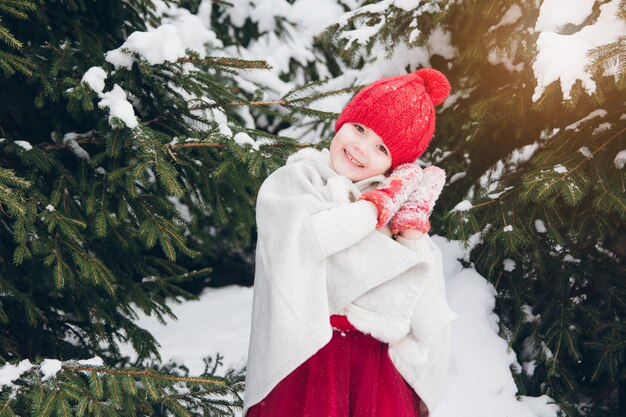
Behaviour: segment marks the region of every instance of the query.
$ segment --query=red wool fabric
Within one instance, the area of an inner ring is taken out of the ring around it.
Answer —
[[[265,399],[248,410],[245,417],[419,417],[419,397],[397,371],[388,355],[388,345],[358,331],[350,324],[345,316],[332,315],[331,322],[333,333],[331,341],[281,381],[268,395]]]

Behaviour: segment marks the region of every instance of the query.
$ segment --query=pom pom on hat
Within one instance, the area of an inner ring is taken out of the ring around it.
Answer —
[[[429,95],[432,101],[433,105],[438,106],[448,97],[451,88],[448,79],[440,72],[431,68],[423,68],[416,71],[414,74],[419,76],[423,81],[425,90]]]
[[[434,106],[441,104],[450,93],[450,85],[444,74],[432,68],[422,68],[412,73],[378,80],[361,90],[344,108],[335,124],[335,131],[339,130],[344,123],[360,123],[368,127],[381,137],[391,152],[392,160],[392,168],[404,163],[413,162],[425,151],[433,135],[435,127],[435,119]]]

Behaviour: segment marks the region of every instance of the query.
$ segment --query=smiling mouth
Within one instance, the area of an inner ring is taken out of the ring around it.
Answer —
[[[351,155],[348,151],[344,149],[344,154],[348,160],[356,166],[362,168],[364,167],[358,160]]]

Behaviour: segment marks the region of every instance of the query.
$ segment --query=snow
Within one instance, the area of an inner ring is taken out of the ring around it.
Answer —
[[[243,132],[238,132],[234,137],[235,142],[241,146],[250,145],[254,151],[259,150],[260,146],[264,144],[270,144],[275,142],[272,139],[266,138],[260,138],[256,141],[250,137],[247,133]]]
[[[586,116],[576,122],[566,126],[564,130],[572,130],[579,131],[578,127],[582,124],[594,118],[599,117],[604,117],[608,114],[606,110],[602,109],[597,109],[591,112]]]
[[[508,186],[503,190],[499,192],[487,194],[487,198],[488,197],[492,199],[496,199],[498,198],[509,190],[515,188],[512,186]]]
[[[347,25],[350,19],[360,14],[370,13],[375,14],[380,14],[386,11],[390,7],[394,0],[384,0],[376,3],[366,5],[349,11],[343,14],[337,19],[336,23],[342,26]]]
[[[385,12],[394,4],[394,0],[388,0],[360,7],[362,1],[342,1],[350,11],[344,13],[344,8],[335,0],[296,0],[292,4],[286,0],[238,0],[230,2],[234,6],[223,8],[222,19],[228,18],[235,29],[242,27],[247,20],[256,23],[265,30],[257,39],[252,39],[246,47],[226,47],[221,51],[230,56],[246,59],[264,59],[273,67],[270,71],[253,71],[241,73],[236,80],[239,88],[253,95],[260,87],[264,93],[263,100],[269,101],[278,99],[295,85],[303,83],[306,76],[301,68],[293,69],[292,61],[316,70],[321,79],[327,79],[328,83],[315,91],[328,91],[356,85],[363,85],[385,76],[397,75],[421,66],[429,66],[432,55],[440,55],[447,59],[453,58],[457,51],[452,45],[451,34],[440,27],[433,29],[424,47],[408,46],[402,43],[389,57],[383,45],[375,44],[372,53],[378,59],[366,62],[363,69],[357,70],[346,67],[339,61],[340,75],[335,77],[329,73],[325,57],[313,45],[315,36],[329,25],[348,21],[351,17],[368,12]],[[278,135],[293,137],[302,142],[318,143],[329,135],[320,124],[311,128],[308,117],[303,117],[302,123],[277,131]],[[346,95],[327,97],[310,104],[313,109],[335,112],[341,111],[350,97]],[[440,8],[436,1],[395,1],[397,7],[420,3],[413,11],[414,16],[424,13],[436,13]],[[363,23],[362,19],[357,19],[355,31],[350,35],[363,43],[373,30]],[[251,117],[248,109],[241,107],[238,111],[248,128]],[[209,12],[205,10],[201,19],[206,22]],[[281,30],[280,36],[273,32],[279,25]],[[289,82],[282,81],[289,72]],[[211,3],[206,0],[201,5]]]
[[[428,40],[428,49],[431,55],[439,55],[448,60],[450,60],[454,58],[457,52],[456,48],[452,45],[451,38],[451,32],[444,30],[441,26],[437,26],[431,33]],[[423,66],[429,66],[430,62]]]
[[[451,176],[449,181],[450,183],[451,184],[467,176],[467,173],[465,172],[458,172]]]
[[[94,356],[94,357],[88,359],[80,360],[76,361],[80,364],[84,366],[96,367],[103,366],[104,362],[103,359],[98,356]]]
[[[540,314],[534,315],[532,312],[532,307],[527,304],[525,304],[521,306],[521,310],[524,315],[524,321],[527,322],[533,322],[539,319],[541,316]],[[525,352],[522,352],[522,356],[527,356]]]
[[[538,233],[546,233],[547,229],[546,230],[545,223],[540,219],[536,219],[535,222],[535,228]]]
[[[179,59],[185,57],[188,49],[196,52],[203,58],[209,48],[222,46],[215,33],[206,26],[207,11],[205,7],[203,17],[193,15],[186,9],[168,5],[161,1],[156,1],[157,13],[163,16],[164,24],[145,32],[139,31],[133,32],[119,48],[109,51],[105,55],[105,60],[116,68],[131,68],[135,61],[134,53],[146,60],[149,64],[154,65],[162,64],[166,62],[175,62]],[[83,76],[83,80],[96,92],[101,99],[97,106],[101,108],[109,107],[110,111],[110,119],[117,116],[131,129],[139,126],[131,103],[127,101],[126,93],[117,83],[111,91],[103,94],[104,84],[107,74],[100,67],[92,67]]]
[[[19,146],[25,150],[28,151],[32,149],[32,145],[27,141],[19,140],[17,140],[13,142],[13,143]]]
[[[293,20],[301,28],[307,32],[309,36],[314,36],[324,30],[328,25],[332,21],[343,12],[343,7],[334,0],[296,0],[293,4],[289,15]]]
[[[185,49],[191,49],[202,56],[206,56],[206,45],[217,47],[222,47],[221,41],[217,39],[217,35],[211,29],[210,31],[201,18],[192,14],[187,10],[183,8],[176,8],[172,7],[171,11],[175,11],[174,19],[170,19],[170,24],[177,29],[177,33],[180,44]]]
[[[549,129],[545,129],[540,132],[540,139],[545,140],[547,140],[555,136],[560,130],[560,128],[554,128],[550,130]]]
[[[449,304],[460,317],[453,323],[453,339],[450,368],[440,404],[431,417],[503,417],[556,417],[556,407],[547,396],[536,397],[516,396],[517,390],[510,368],[522,369],[516,358],[516,354],[508,348],[507,342],[499,336],[498,317],[494,312],[496,289],[472,268],[464,268],[458,259],[467,259],[469,250],[464,250],[459,241],[450,241],[435,235],[432,239],[442,251],[445,281]],[[139,312],[137,324],[151,332],[160,345],[159,351],[164,361],[175,361],[188,367],[192,376],[204,371],[203,357],[220,353],[224,355],[225,368],[242,368],[246,362],[251,318],[252,288],[233,285],[221,288],[208,288],[201,293],[198,301],[170,305],[178,320],[162,324],[154,317],[149,317]],[[122,345],[122,353],[135,357],[131,345]],[[530,364],[524,368],[530,370]]]
[[[107,76],[106,72],[101,67],[95,66],[87,70],[80,81],[86,82],[89,85],[91,89],[98,93],[102,93],[104,89]]]
[[[571,99],[571,89],[576,82],[580,81],[584,90],[589,94],[595,93],[596,87],[595,83],[592,79],[592,74],[585,69],[589,62],[587,52],[591,49],[617,41],[619,37],[626,34],[626,23],[617,17],[620,0],[612,0],[600,6],[600,14],[595,22],[584,27],[575,33],[571,34],[563,34],[557,33],[557,29],[568,23],[582,22],[588,13],[589,5],[594,0],[586,0],[568,1],[568,13],[562,13],[562,4],[558,6],[559,0],[552,0],[543,2],[535,29],[541,32],[537,40],[537,56],[532,66],[537,83],[532,100],[537,101],[542,95],[546,87],[554,81],[560,80],[561,89],[565,100]],[[616,75],[616,67],[606,72],[602,75]]]
[[[313,47],[314,37],[343,13],[343,8],[334,0],[298,0],[291,4],[285,0],[259,0],[252,2],[245,0],[232,1],[233,7],[224,8],[224,17],[228,16],[233,26],[242,27],[247,19],[259,25],[265,32],[257,39],[252,39],[246,48],[227,47],[223,50],[229,55],[249,59],[265,59],[273,68],[269,71],[258,71],[242,73],[237,81],[241,88],[253,94],[259,84],[271,97],[280,96],[290,90],[294,86],[279,79],[279,75],[290,72],[290,60],[296,61],[304,66],[311,64],[315,67],[321,78],[329,78],[330,75],[322,57]],[[277,25],[281,26],[283,34],[279,37],[273,32]],[[302,74],[296,74],[294,82],[301,84],[304,80]]]
[[[182,203],[178,197],[172,196],[167,196],[166,198],[171,202],[173,203],[180,216],[183,220],[187,222],[191,222],[191,216],[188,205]]]
[[[473,206],[471,202],[468,200],[464,200],[459,203],[451,210],[450,209],[451,212],[460,211],[466,211],[470,210]]]
[[[42,374],[42,381],[44,381],[55,376],[57,372],[59,372],[62,368],[62,361],[55,359],[44,359],[40,365],[40,371]]]
[[[439,406],[433,413],[433,417],[473,416],[487,417],[556,416],[556,406],[546,404],[551,400],[546,396],[536,398],[521,396],[519,402],[515,397],[517,390],[509,366],[519,366],[514,353],[508,349],[507,342],[498,335],[498,318],[493,312],[495,305],[495,288],[472,268],[463,268],[457,259],[467,256],[456,241],[447,242],[443,237],[433,236],[433,240],[442,250],[448,301],[459,317],[453,324],[453,341],[449,374]]]
[[[589,149],[588,147],[584,146],[583,146],[579,148],[579,152],[589,159],[593,158],[593,154]]]
[[[231,137],[232,135],[232,131],[227,123],[228,119],[225,113],[219,108],[215,107],[216,108],[209,108],[208,111],[212,114],[212,118],[218,125],[218,129],[220,133],[226,136]],[[208,99],[206,100],[211,104],[216,103],[212,100]]]
[[[524,163],[532,157],[539,147],[539,144],[536,142],[525,146],[518,149],[514,149],[507,158],[498,161],[489,169],[483,174],[479,180],[481,188],[485,190],[491,198],[496,198],[505,191],[511,188],[507,187],[504,191],[500,190],[498,194],[493,192],[500,189],[500,180],[506,172],[513,172],[519,165]]]
[[[252,288],[233,285],[221,288],[207,288],[200,295],[200,301],[170,305],[178,320],[164,325],[155,317],[137,311],[139,326],[151,332],[161,346],[159,350],[164,362],[173,357],[184,358],[184,364],[189,368],[192,375],[200,374],[204,369],[203,357],[220,353],[224,355],[224,367],[239,369],[244,366],[247,356],[247,347],[250,334],[250,324],[252,308]],[[135,356],[131,345],[122,345],[121,350],[123,354]]]
[[[65,134],[63,138],[63,142],[68,144],[70,148],[74,153],[77,156],[81,159],[90,160],[90,156],[87,151],[86,151],[77,143],[76,139],[77,139],[85,135],[81,135],[74,132],[70,132]]]
[[[502,26],[511,25],[518,21],[522,16],[522,12],[520,6],[517,4],[513,4],[507,10],[499,22],[495,25],[490,28],[490,31],[494,30]]]
[[[16,365],[11,364],[7,362],[4,366],[0,367],[0,390],[5,386],[11,385],[13,381],[17,380],[21,375],[23,373],[31,369],[33,365],[32,366],[31,362],[27,359],[21,361]]]
[[[505,232],[509,232],[513,231],[513,226],[511,225],[505,225],[507,226],[503,227],[503,231]]]
[[[352,43],[356,42],[361,45],[366,45],[374,35],[376,35],[382,28],[385,25],[386,21],[385,17],[383,16],[378,23],[372,26],[363,26],[353,30],[349,30],[343,31],[339,37],[341,39],[347,39],[348,41],[344,49],[349,49],[352,47]]]
[[[542,341],[540,345],[541,345],[541,349],[546,358],[549,359],[553,358],[554,355],[547,345]]]
[[[519,72],[523,70],[525,66],[524,62],[520,62],[516,64],[513,63],[512,57],[514,57],[516,53],[518,42],[514,41],[511,45],[509,50],[504,53],[501,51],[495,50],[491,50],[488,55],[488,60],[490,64],[495,65],[502,64],[508,71],[513,72]]]
[[[235,26],[240,27],[244,25],[245,21],[248,16],[246,12],[253,6],[250,0],[229,0],[233,7],[228,9],[228,15],[230,19],[231,24]]]
[[[626,163],[626,149],[624,149],[617,153],[614,159],[614,164],[617,169],[622,169]]]
[[[516,54],[519,42],[515,39],[507,50],[492,49],[489,53],[487,59],[493,65],[502,64],[509,72],[519,72],[523,70],[525,66],[525,62],[520,62],[516,64],[513,63],[513,58]],[[522,11],[519,5],[513,4],[504,14],[500,21],[495,25],[489,28],[489,33],[500,27],[515,24],[522,16]]]
[[[515,270],[516,265],[515,261],[512,260],[507,258],[508,259],[503,260],[503,269],[508,272]]]
[[[255,142],[247,133],[243,132],[238,132],[233,138],[237,144],[241,146],[248,145],[255,146]]]
[[[421,0],[395,0],[393,3],[394,6],[398,8],[402,9],[405,11],[413,11],[421,2]]]
[[[532,376],[536,367],[535,360],[533,360],[529,362],[523,362],[523,367],[524,371],[527,375]]]
[[[131,129],[138,126],[138,121],[136,117],[131,103],[127,101],[126,92],[117,84],[115,84],[112,90],[106,93],[100,95],[101,99],[97,107],[103,108],[108,107],[110,110],[109,122],[114,117],[121,119],[127,127],[131,128]]]
[[[575,258],[570,254],[566,254],[563,258],[564,263],[565,262],[576,263],[580,263],[581,261],[581,259]]]
[[[568,172],[567,168],[564,166],[560,164],[558,164],[553,167],[553,171],[559,173],[563,174]]]
[[[563,0],[544,0],[541,5],[539,12],[540,13],[535,26],[535,30],[540,31],[558,31],[568,24],[579,25],[591,14],[595,0],[567,0],[567,13],[563,12]]]
[[[215,34],[204,27],[200,18],[188,16],[174,24],[166,23],[151,31],[145,32],[137,31],[133,32],[119,48],[109,51],[105,55],[105,60],[113,65],[116,69],[121,67],[130,68],[135,61],[133,53],[137,54],[153,65],[162,64],[166,62],[175,62],[186,55],[186,49],[190,48],[203,55],[206,49],[201,46],[215,39]]]
[[[612,124],[608,122],[603,122],[605,123],[601,123],[593,130],[591,135],[593,136],[602,132],[608,130],[612,127]]]

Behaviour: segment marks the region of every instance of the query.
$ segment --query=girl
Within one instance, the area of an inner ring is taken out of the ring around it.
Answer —
[[[456,316],[446,303],[440,251],[426,233],[430,227],[428,217],[445,181],[445,172],[435,166],[423,170],[412,162],[423,153],[433,135],[435,123],[434,107],[449,95],[450,86],[444,75],[434,69],[422,69],[410,74],[378,80],[359,92],[343,110],[335,126],[336,133],[328,150],[304,149],[289,157],[285,166],[272,173],[261,186],[257,200],[258,235],[252,323],[243,414],[247,417],[425,417],[435,406],[446,374],[450,345],[450,324]]]

